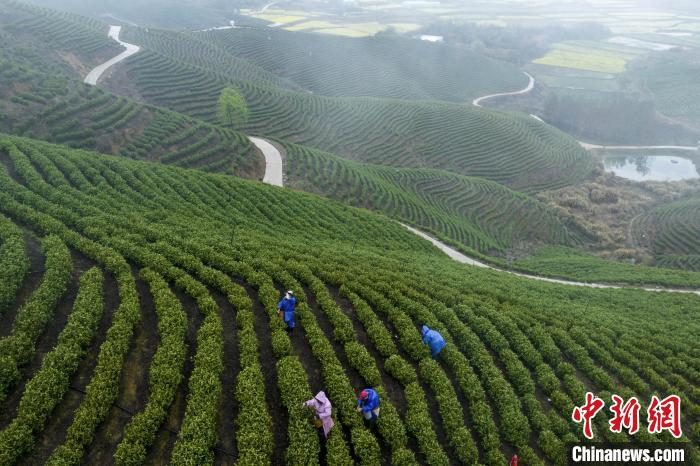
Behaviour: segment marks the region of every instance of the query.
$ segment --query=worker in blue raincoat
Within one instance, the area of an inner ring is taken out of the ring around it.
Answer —
[[[366,388],[361,392],[357,401],[357,411],[360,412],[368,423],[373,424],[378,418],[380,410],[380,398],[378,393],[374,390],[370,388]]]
[[[446,342],[440,333],[427,327],[427,325],[423,325],[422,330],[422,341],[430,348],[432,357],[436,358],[437,356],[442,350],[446,345]]]
[[[279,302],[278,307],[278,313],[287,325],[287,330],[291,332],[295,326],[295,310],[297,301],[293,294],[293,291],[289,290],[285,295],[283,299]]]

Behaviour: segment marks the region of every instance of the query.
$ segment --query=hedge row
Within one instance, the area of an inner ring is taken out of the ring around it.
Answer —
[[[134,465],[141,464],[145,461],[148,449],[154,441],[158,430],[168,415],[168,410],[174,399],[177,390],[181,382],[186,353],[185,337],[187,329],[187,317],[180,302],[170,289],[166,281],[156,272],[150,269],[145,268],[140,271],[140,278],[149,284],[158,318],[158,331],[160,338],[160,343],[153,357],[149,371],[149,394],[148,401],[143,411],[134,416],[124,432],[124,436],[117,449],[114,458],[118,465]]]
[[[17,312],[10,335],[0,339],[0,403],[4,400],[10,387],[21,379],[21,367],[29,362],[35,353],[35,343],[53,317],[54,310],[59,301],[66,291],[71,277],[72,262],[69,250],[61,239],[56,236],[49,236],[42,240],[42,250],[46,260],[45,273],[41,283],[28,300]]]
[[[27,382],[15,417],[10,425],[0,433],[0,464],[13,464],[34,447],[35,435],[43,430],[49,417],[54,409],[62,400],[69,387],[70,379],[75,372],[97,330],[100,319],[104,310],[103,297],[103,277],[99,268],[92,268],[80,277],[79,290],[73,308],[66,325],[59,335],[56,347],[44,357],[41,367],[31,380]]]

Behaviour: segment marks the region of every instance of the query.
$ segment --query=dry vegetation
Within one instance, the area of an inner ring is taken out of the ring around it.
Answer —
[[[636,243],[629,230],[631,222],[638,216],[658,206],[700,194],[700,180],[692,180],[673,182],[632,182],[605,172],[601,166],[594,171],[592,178],[581,184],[556,190],[545,191],[537,195],[540,200],[557,209],[567,221],[582,230],[593,239],[597,252],[601,257],[619,260],[633,260],[637,263],[651,264],[652,260],[650,252]]]

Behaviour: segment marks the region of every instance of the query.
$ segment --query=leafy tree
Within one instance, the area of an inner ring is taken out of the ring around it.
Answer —
[[[244,97],[237,89],[230,87],[225,87],[221,93],[218,102],[218,117],[222,123],[229,126],[233,129],[241,129],[248,121],[250,114]]]

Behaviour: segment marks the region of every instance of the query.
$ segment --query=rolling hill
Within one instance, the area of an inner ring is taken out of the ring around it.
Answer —
[[[531,246],[537,244],[577,245],[583,243],[583,238],[568,229],[550,208],[531,197],[511,190],[502,185],[479,178],[466,177],[438,170],[420,169],[401,169],[351,162],[330,154],[287,143],[283,145],[286,154],[287,186],[322,195],[358,207],[381,211],[394,218],[433,233],[473,252],[489,256],[503,256],[510,248]]]
[[[695,49],[688,50],[684,48],[651,55],[642,60],[632,63],[626,75],[638,84],[643,89],[651,93],[657,108],[663,114],[679,121],[696,130],[700,127],[700,106],[696,99],[689,97],[698,95],[698,84],[696,78],[697,74],[700,69],[700,52]]]
[[[99,88],[83,84],[82,80],[94,57],[107,57],[118,52],[111,42],[104,40],[102,28],[88,28],[91,22],[70,16],[57,22],[64,28],[81,32],[74,37],[76,52],[71,51],[71,41],[47,42],[48,35],[37,33],[28,38],[29,32],[51,23],[58,14],[51,14],[32,7],[21,8],[12,1],[4,5],[17,16],[34,15],[16,22],[0,23],[0,104],[2,108],[0,127],[3,131],[34,137],[79,148],[98,150],[109,153],[255,178],[262,175],[262,158],[254,152],[248,139],[242,134],[176,113],[112,94]],[[86,53],[80,45],[83,38],[85,43],[94,44],[95,48]]]
[[[237,164],[244,163],[247,150],[239,136],[207,126],[200,128],[199,137],[209,141],[198,147],[199,138],[191,139],[183,146],[159,148],[162,131],[172,132],[174,127],[160,124],[161,120],[181,119],[172,113],[164,117],[161,111],[167,109],[216,125],[216,100],[225,85],[235,85],[243,91],[251,111],[251,119],[245,130],[250,134],[273,137],[322,149],[353,160],[402,167],[443,169],[470,176],[484,177],[529,192],[571,184],[587,176],[592,167],[589,158],[574,140],[550,127],[517,115],[434,101],[411,101],[375,98],[326,97],[309,94],[288,77],[278,76],[247,60],[233,55],[200,33],[170,33],[153,29],[127,28],[123,38],[143,45],[144,50],[116,68],[105,84],[117,94],[129,95],[137,101],[145,101],[161,108],[143,110],[137,103],[122,99],[116,102],[100,94],[103,104],[93,110],[85,95],[96,105],[95,92],[71,85],[63,92],[61,83],[46,87],[54,90],[37,102],[30,102],[34,95],[48,92],[43,82],[34,86],[42,92],[12,87],[6,93],[7,99],[22,101],[28,108],[15,108],[13,113],[20,116],[25,126],[4,126],[5,130],[118,154],[123,146],[127,155],[151,153],[157,161],[162,153],[187,151],[176,156],[185,160],[184,165],[236,173],[251,173],[252,169],[237,170]],[[60,69],[69,76],[84,76],[91,61],[89,54],[71,51],[70,42],[48,42],[44,26],[53,23],[55,17],[64,18],[59,23],[63,30],[92,31],[88,43],[108,43],[92,20],[36,8],[6,0],[3,4],[10,13],[3,29],[8,38],[5,55],[10,62],[29,66],[34,70]],[[49,105],[48,110],[67,107],[65,116],[59,113],[61,128],[44,128],[25,116],[42,114],[47,108],[40,105]],[[104,134],[116,124],[118,134],[96,136],[83,127],[88,121]],[[34,58],[28,61],[13,43],[32,50]],[[178,136],[198,123],[191,121],[176,126]],[[226,148],[233,144],[234,165],[226,162]],[[89,110],[73,115],[70,109],[76,108]],[[192,147],[205,150],[203,154],[192,154]],[[6,83],[12,85],[22,77],[16,76]],[[144,126],[154,126],[143,138]],[[44,78],[54,80],[54,71]],[[107,55],[109,48],[96,50]],[[30,127],[37,132],[23,132]]]
[[[327,151],[358,161],[401,167],[417,167],[443,169],[470,176],[481,176],[528,192],[569,185],[586,177],[592,169],[591,160],[574,139],[531,118],[515,114],[433,101],[408,101],[373,98],[328,97],[264,87],[248,82],[244,82],[169,58],[147,49],[127,61],[122,68],[124,75],[116,78],[116,83],[129,83],[134,94],[153,104],[167,107],[184,114],[210,121],[215,121],[216,102],[220,92],[227,85],[237,86],[244,94],[252,115],[245,129],[250,134],[272,137]]]
[[[440,100],[459,103],[469,102],[474,98],[507,89],[519,89],[527,86],[527,78],[515,65],[494,60],[468,50],[443,44],[433,44],[397,35],[383,35],[353,39],[299,32],[290,32],[278,29],[242,28],[222,31],[211,31],[201,34],[201,40],[216,45],[229,54],[251,62],[276,75],[288,79],[304,90],[320,95],[354,97],[372,96],[409,100]],[[192,34],[198,39],[200,34]]]
[[[386,217],[309,195],[221,175],[78,151],[17,137],[0,136],[0,262],[10,250],[31,263],[10,276],[20,287],[5,290],[13,304],[3,314],[0,342],[0,461],[55,464],[169,462],[176,464],[238,463],[243,464],[396,464],[503,463],[514,451],[528,464],[564,464],[567,442],[578,441],[583,433],[569,415],[589,389],[607,399],[610,392],[643,396],[660,391],[681,395],[685,430],[696,433],[700,407],[695,388],[699,380],[696,296],[582,289],[539,283],[454,263]],[[301,403],[323,388],[333,403],[337,423],[323,449]],[[384,400],[377,429],[367,429],[354,409],[356,389],[375,386]],[[298,329],[287,335],[275,309],[280,291],[292,288],[298,294]],[[439,330],[449,342],[438,360],[431,359],[418,330],[423,323]],[[605,411],[595,418],[595,433],[609,442],[628,438],[608,431]],[[689,453],[696,458],[699,439],[690,437]],[[654,440],[645,430],[636,439]]]
[[[693,198],[672,203],[658,207],[638,218],[633,224],[633,233],[636,241],[650,249],[659,263],[664,266],[671,266],[689,270],[700,271],[700,199]]]

